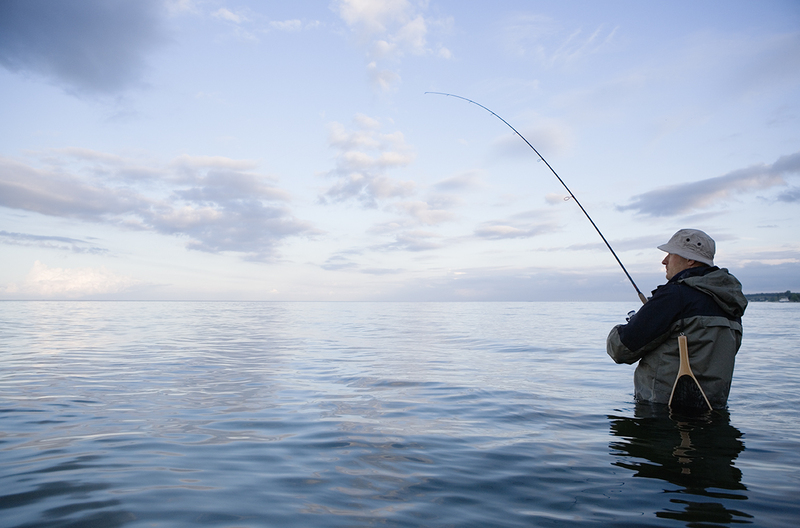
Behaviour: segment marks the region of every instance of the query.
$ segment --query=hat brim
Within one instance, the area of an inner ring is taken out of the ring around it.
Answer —
[[[672,254],[676,254],[686,259],[704,263],[710,266],[714,266],[713,259],[710,260],[698,254],[692,252],[684,248],[667,243],[656,247],[658,249]]]

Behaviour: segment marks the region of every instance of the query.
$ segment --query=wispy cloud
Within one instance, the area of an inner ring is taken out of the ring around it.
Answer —
[[[766,266],[790,263],[800,264],[800,245],[794,241],[787,241],[787,243],[781,247],[756,247],[748,250],[737,255],[740,265],[761,264]]]
[[[800,202],[800,187],[793,187],[778,195],[777,199],[780,201],[793,203],[796,202]]]
[[[633,197],[632,204],[616,207],[621,211],[632,210],[640,214],[657,217],[682,215],[707,208],[733,198],[738,194],[788,185],[784,176],[791,174],[800,174],[800,152],[780,157],[774,164],[760,164],[730,172],[722,176],[679,185],[668,186]],[[796,188],[792,188],[779,196],[778,200],[795,201],[797,197]]]
[[[49,249],[65,250],[75,253],[101,254],[108,253],[107,249],[98,246],[93,243],[84,240],[67,237],[42,235],[38,235],[23,233],[0,231],[0,243],[10,245],[37,247]]]
[[[620,273],[615,270],[586,272],[581,270],[559,269],[541,269],[533,267],[511,267],[498,267],[462,268],[442,270],[436,275],[417,278],[407,278],[383,295],[387,298],[403,300],[491,301],[495,300],[514,301],[547,301],[556,300],[583,301],[590,300],[607,301],[611,299],[635,302],[635,295],[629,285],[619,280]],[[652,282],[658,282],[657,275],[652,275]]]
[[[239,13],[235,12],[223,7],[219,9],[212,14],[213,17],[218,19],[239,24],[248,20],[248,17],[244,13],[240,12]]]
[[[341,254],[337,254],[328,258],[321,266],[324,269],[329,271],[350,270],[358,268],[358,264],[352,260],[352,259]]]
[[[570,148],[573,142],[571,128],[565,125],[555,122],[551,119],[531,118],[537,121],[535,125],[519,128],[521,134],[548,160],[554,155],[562,154]],[[495,155],[502,158],[513,157],[521,157],[538,159],[535,153],[517,134],[511,132],[501,136],[493,142],[493,148]]]
[[[371,225],[364,233],[374,241],[357,248],[338,252],[321,265],[322,269],[355,271],[372,275],[392,275],[403,271],[396,268],[374,267],[364,266],[364,262],[371,262],[371,258],[366,255],[393,252],[422,252],[442,249],[460,241],[456,238],[450,237],[434,231],[440,225],[458,220],[455,211],[462,203],[459,193],[471,191],[481,186],[476,173],[469,173],[444,179],[431,187],[432,192],[422,199],[405,199],[395,196],[395,200],[382,200],[382,211],[397,214],[393,219]],[[380,143],[368,135],[350,137],[342,140],[342,145],[353,147],[379,147]]]
[[[396,72],[381,66],[384,61],[390,60],[395,61],[407,54],[418,55],[432,55],[446,59],[451,57],[451,52],[441,44],[432,46],[429,41],[431,27],[443,27],[448,25],[448,21],[433,20],[423,14],[428,2],[414,2],[407,0],[336,0],[333,5],[334,10],[356,36],[359,42],[367,47],[368,69],[373,84],[383,90],[388,90],[401,79]]]
[[[522,57],[533,57],[546,66],[559,66],[568,65],[605,50],[613,42],[617,29],[600,26],[587,30],[580,28],[569,30],[562,28],[556,21],[544,15],[525,13],[518,13],[512,18],[506,20],[498,27],[497,32],[507,52]]]
[[[481,175],[479,171],[474,170],[473,171],[469,171],[446,178],[434,184],[434,188],[439,191],[449,192],[458,191],[470,190],[478,188],[482,186]]]
[[[520,238],[529,238],[554,232],[560,229],[558,225],[551,219],[548,214],[537,211],[528,211],[530,212],[521,213],[514,215],[506,219],[486,221],[476,227],[474,233],[477,237],[496,240]]]
[[[402,273],[405,270],[396,268],[366,268],[359,271],[364,274],[373,275],[394,275]]]
[[[513,224],[519,224],[506,221],[487,221],[475,228],[475,233],[478,237],[498,240],[502,239],[523,238],[530,238],[539,235],[545,234],[553,231],[552,226],[545,224],[535,225],[537,224],[517,225]]]
[[[670,233],[663,236],[648,235],[640,237],[610,240],[609,243],[617,252],[628,251],[632,251],[656,248],[658,245],[663,244],[669,239]],[[597,241],[592,243],[573,244],[563,247],[559,247],[547,249],[549,251],[560,251],[564,250],[579,251],[607,251],[607,247],[599,237]]]
[[[90,222],[111,224],[130,229],[147,230],[188,238],[187,248],[213,253],[234,252],[249,260],[271,260],[277,257],[277,249],[283,239],[294,236],[308,236],[319,232],[309,224],[294,217],[287,205],[289,194],[274,185],[273,180],[246,169],[254,168],[252,162],[213,157],[180,157],[164,167],[155,168],[152,172],[162,176],[142,184],[135,174],[132,178],[127,164],[114,158],[112,163],[101,165],[102,156],[94,156],[93,171],[97,171],[99,163],[111,177],[96,181],[89,172],[40,169],[18,161],[0,158],[0,206],[30,211],[50,216],[75,218]]]
[[[407,145],[402,132],[382,133],[380,122],[363,115],[357,115],[354,121],[354,126],[351,130],[339,123],[330,123],[329,128],[329,145],[338,151],[336,158],[336,168],[329,172],[329,176],[336,178],[336,183],[327,189],[320,198],[321,202],[340,202],[356,198],[364,207],[376,207],[379,200],[406,197],[414,193],[415,185],[410,181],[399,181],[389,177],[385,173],[391,169],[407,166],[415,157],[411,147]]]
[[[264,17],[248,8],[234,8],[222,7],[210,13],[211,17],[221,22],[231,32],[228,34],[243,42],[255,43],[259,42],[259,35],[265,31],[263,21]]]
[[[260,12],[248,7],[221,7],[210,13],[210,17],[215,19],[226,25],[234,37],[246,42],[259,42],[262,36],[271,32],[290,33],[316,29],[322,26],[321,22],[317,20],[288,19],[284,20],[273,20]]]
[[[381,58],[393,53],[401,54],[407,52],[421,54],[426,52],[427,24],[417,5],[407,0],[340,0],[334,4],[334,8],[345,23],[364,41],[368,41],[371,47],[370,54],[376,58]]]
[[[133,2],[109,2],[105,0],[62,1],[54,2],[36,0],[4,0],[0,5],[0,65],[13,72],[31,72],[41,75],[75,93],[102,94],[113,94],[143,83],[147,55],[168,41],[167,33],[162,23],[162,2],[155,0],[144,0]]]
[[[407,230],[395,234],[393,241],[375,248],[374,249],[385,251],[405,251],[418,252],[439,249],[446,245],[444,238],[440,235],[433,232],[422,230]]]
[[[109,215],[121,215],[128,211],[149,206],[145,198],[127,188],[111,188],[87,182],[73,175],[37,169],[25,164],[11,160],[0,158],[0,206],[31,211],[50,216],[78,218],[85,220],[97,220]]]
[[[319,29],[323,24],[318,20],[311,20],[289,19],[287,20],[271,20],[268,24],[269,31],[270,30],[281,32],[292,33],[301,31]]]
[[[434,204],[424,201],[402,201],[394,205],[394,208],[410,216],[421,224],[430,225],[434,225],[453,220],[455,214],[443,207],[438,207]]]

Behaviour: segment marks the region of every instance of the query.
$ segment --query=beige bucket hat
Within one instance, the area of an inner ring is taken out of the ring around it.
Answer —
[[[708,265],[714,265],[715,243],[713,239],[703,231],[692,229],[681,229],[675,233],[667,243],[657,247],[659,249],[668,253],[676,254],[684,258],[704,263]]]

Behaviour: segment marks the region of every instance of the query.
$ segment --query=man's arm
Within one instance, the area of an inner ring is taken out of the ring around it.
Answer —
[[[631,318],[628,324],[615,326],[611,331],[607,339],[607,352],[615,362],[632,364],[637,361],[648,351],[662,343],[668,336],[669,331],[674,321],[679,317],[681,308],[681,285],[668,283],[657,290],[649,301],[635,314]]]
[[[619,328],[624,325],[617,325],[612,329],[607,338],[606,346],[608,355],[617,363],[621,363],[632,364],[639,360],[641,356],[627,348],[621,341],[619,335]]]

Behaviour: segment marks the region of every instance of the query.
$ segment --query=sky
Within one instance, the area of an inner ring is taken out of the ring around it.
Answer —
[[[627,301],[639,303],[634,288],[575,200],[531,148],[502,121],[475,103],[427,92],[453,93],[485,106],[521,133],[555,170],[609,242],[640,289],[647,294],[665,281],[660,246],[679,228],[700,228],[717,241],[716,265],[729,269],[742,283],[745,293],[800,291],[800,3],[795,0],[622,1],[326,0],[301,2],[229,0],[1,0],[0,15],[0,299],[240,300],[273,301]]]

